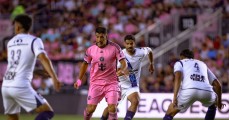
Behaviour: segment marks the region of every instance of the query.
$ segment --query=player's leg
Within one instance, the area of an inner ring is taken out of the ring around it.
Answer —
[[[104,93],[105,91],[105,97],[107,101],[108,105],[108,111],[109,113],[108,120],[116,120],[118,119],[117,114],[117,107],[118,101],[120,97],[120,91],[118,85],[115,84],[111,85],[105,86],[104,91],[105,89]]]
[[[216,107],[215,103],[216,105],[217,95],[216,96],[215,92],[211,91],[213,92],[207,91],[200,91],[200,94],[199,92],[198,96],[200,100],[199,100],[202,104],[203,106],[208,107],[208,108],[207,112],[205,116],[205,120],[213,120],[215,119],[216,111]]]
[[[100,120],[107,120],[109,115],[108,108],[109,107],[106,107],[103,112],[102,117],[101,116]]]
[[[216,105],[215,104],[211,105],[209,108],[208,106],[208,110],[205,116],[205,120],[214,120],[215,119],[216,111]]]
[[[126,98],[130,101],[131,104],[130,107],[129,106],[127,113],[126,111],[126,115],[124,119],[125,120],[132,120],[132,118],[133,118],[135,114],[139,103],[140,97],[138,92],[135,92],[131,94]]]
[[[175,107],[174,103],[172,103],[170,104],[166,113],[163,119],[164,120],[172,120],[175,115],[179,112],[183,112],[187,110],[191,104],[192,105],[196,100],[196,94],[198,90],[193,89],[190,89],[186,90],[180,90],[179,92],[179,96],[177,98],[177,104]]]
[[[17,91],[18,90],[14,90],[14,88],[2,87],[2,92],[1,90],[2,94],[3,104],[5,113],[7,116],[7,120],[19,120],[19,115],[21,108],[20,110],[20,105],[13,99],[15,98],[11,96],[15,94],[13,93]]]
[[[35,119],[36,120],[51,120],[49,119],[53,118],[54,114],[53,110],[49,104],[48,102],[45,103],[36,108],[34,111],[38,113],[38,114]]]
[[[110,104],[108,101],[108,111],[109,113],[108,120],[118,120],[117,113],[117,104]]]
[[[96,108],[98,103],[102,100],[103,97],[104,99],[103,86],[96,85],[92,84],[90,84],[89,93],[88,91],[87,105],[86,109],[84,111],[84,120],[90,120],[90,119]]]
[[[106,107],[103,112],[102,117],[101,116],[100,120],[108,120],[109,114],[108,107]],[[119,86],[118,90],[118,94],[119,96],[118,101],[120,102],[124,99],[124,95],[122,95],[121,88],[121,86]],[[124,92],[123,91],[123,93],[124,93]],[[118,107],[118,104],[117,105]]]
[[[164,120],[172,120],[173,118],[180,110],[179,111],[176,107],[175,108],[173,103],[172,102],[169,106],[167,111],[163,119]]]
[[[15,88],[14,95],[14,99],[18,105],[19,105],[23,108],[28,112],[35,111],[39,113],[35,119],[36,120],[48,120],[52,118],[54,114],[52,109],[45,99],[40,95],[30,86],[26,88]]]
[[[84,111],[84,120],[90,120],[91,117],[95,110],[97,106],[98,105],[88,104],[87,105],[87,106],[85,110]]]
[[[31,91],[35,99],[33,100],[28,100],[27,103],[31,103],[30,104],[29,106],[29,104],[26,106],[27,105],[23,105],[23,107],[26,111],[30,112],[28,111],[31,111],[32,108],[33,110],[34,111],[38,113],[38,114],[35,118],[35,120],[49,120],[54,117],[54,113],[52,108],[46,100],[45,98],[44,98],[39,94],[35,92],[36,91],[32,89]],[[33,108],[35,106],[34,110]]]

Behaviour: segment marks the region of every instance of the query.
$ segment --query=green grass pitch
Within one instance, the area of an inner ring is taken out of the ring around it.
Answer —
[[[51,120],[83,120],[83,116],[75,115],[55,115],[55,117]],[[34,120],[34,119],[36,115],[34,114],[23,114],[21,115],[20,116],[20,120]],[[162,120],[162,118],[160,119],[155,119],[157,118],[154,119],[150,118],[152,119],[147,118],[149,119],[145,118],[135,118],[132,120]],[[0,120],[6,120],[6,116],[5,116],[2,114],[0,114]],[[176,120],[204,120],[202,119],[173,119]],[[99,120],[99,118],[93,118],[90,120]],[[225,120],[223,119],[214,119],[217,120]],[[119,118],[119,120],[121,120],[124,118]]]

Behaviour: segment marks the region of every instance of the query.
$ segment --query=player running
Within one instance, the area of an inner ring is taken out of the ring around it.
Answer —
[[[133,35],[126,35],[124,39],[124,43],[125,49],[122,50],[126,58],[128,65],[129,76],[128,77],[124,76],[120,76],[119,79],[119,84],[121,87],[121,102],[126,96],[127,98],[127,100],[130,101],[131,104],[126,113],[124,120],[132,120],[135,114],[139,103],[140,97],[139,83],[141,71],[141,67],[142,67],[141,63],[142,63],[144,58],[147,57],[149,58],[149,72],[152,74],[154,71],[153,59],[153,55],[152,51],[149,47],[135,48],[136,44],[135,43],[135,39]],[[107,120],[108,116],[107,108],[106,108],[103,113],[103,115],[101,118],[101,120]]]
[[[117,115],[116,106],[118,102],[119,94],[118,80],[117,76],[123,75],[126,70],[127,66],[125,58],[121,49],[118,45],[114,43],[107,40],[107,32],[106,28],[102,27],[97,27],[95,32],[96,38],[96,44],[88,48],[85,55],[84,60],[80,69],[79,76],[79,78],[74,85],[74,87],[78,89],[78,88],[81,84],[82,79],[87,69],[89,63],[90,65],[91,63],[90,72],[90,84],[88,96],[87,101],[87,106],[84,112],[84,120],[90,120],[91,117],[96,108],[98,103],[105,97],[107,101],[108,105],[109,116],[109,120],[116,120],[118,119]],[[117,66],[117,62],[118,60],[121,64],[121,68],[117,71],[116,66]]]

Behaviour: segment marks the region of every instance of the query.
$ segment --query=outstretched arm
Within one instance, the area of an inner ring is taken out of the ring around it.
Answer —
[[[60,90],[61,85],[53,68],[52,64],[50,60],[47,56],[46,54],[42,53],[38,55],[38,58],[45,69],[51,77],[52,78],[55,90],[58,91]]]
[[[83,77],[87,70],[88,64],[86,61],[84,61],[81,66],[79,73],[79,75],[78,79],[74,85],[74,86],[77,90],[80,86],[82,82]]]

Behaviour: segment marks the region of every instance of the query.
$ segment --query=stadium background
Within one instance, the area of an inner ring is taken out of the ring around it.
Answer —
[[[33,28],[30,33],[42,38],[47,52],[53,63],[58,76],[64,85],[60,93],[53,92],[52,85],[48,80],[49,78],[42,72],[42,68],[38,61],[34,75],[33,84],[34,88],[50,102],[57,114],[68,114],[81,116],[86,103],[86,99],[88,84],[86,81],[80,90],[74,90],[72,86],[77,77],[84,53],[89,46],[94,43],[94,27],[101,25],[107,27],[109,31],[109,40],[116,42],[123,47],[122,41],[125,34],[134,34],[137,39],[137,46],[148,46],[153,49],[155,60],[155,74],[150,76],[146,69],[142,71],[141,82],[141,93],[151,93],[152,96],[161,92],[162,97],[165,93],[172,93],[173,89],[173,64],[178,58],[179,53],[182,49],[187,48],[194,50],[195,57],[206,62],[209,67],[216,75],[222,84],[224,96],[228,96],[229,88],[229,16],[229,0],[125,0],[123,1],[117,0],[30,0],[0,0],[0,84],[6,68],[6,45],[9,39],[13,36],[12,27],[12,20],[17,14],[26,13],[34,17]],[[3,113],[2,99],[0,99],[0,120]],[[225,103],[229,106],[229,96],[225,99]],[[229,115],[229,108],[224,109],[225,114]],[[88,72],[84,79],[88,81]],[[148,67],[145,62],[143,67]]]

